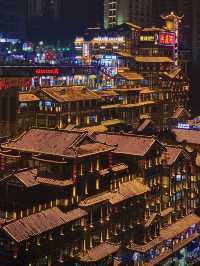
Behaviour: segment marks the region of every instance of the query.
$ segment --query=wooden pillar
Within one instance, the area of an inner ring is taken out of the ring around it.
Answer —
[[[106,221],[109,221],[110,220],[110,216],[109,218],[110,215],[109,210],[109,205],[107,203],[106,210]]]
[[[85,181],[85,195],[89,194],[88,193],[88,184],[86,179]]]
[[[100,223],[103,223],[103,206],[101,206],[100,209]]]
[[[86,241],[87,240],[83,239],[83,252],[87,251],[86,250]]]
[[[109,240],[109,229],[107,227],[106,232],[106,240]]]
[[[90,248],[94,247],[93,246],[93,240],[91,234],[90,236]]]
[[[90,227],[93,228],[93,212],[91,207],[90,214]]]
[[[103,243],[103,232],[101,230],[100,237],[100,243]]]

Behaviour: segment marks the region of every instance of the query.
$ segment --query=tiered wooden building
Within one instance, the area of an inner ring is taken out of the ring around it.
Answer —
[[[198,238],[200,219],[195,213],[198,189],[196,182],[197,178],[191,157],[184,149],[176,146],[165,146],[153,137],[118,134],[89,134],[85,132],[76,131],[41,129],[33,128],[19,137],[1,145],[1,171],[0,190],[1,194],[0,205],[1,228],[0,233],[0,261],[2,265],[29,265],[33,266],[48,265],[123,265],[127,262],[131,265],[156,265]]]

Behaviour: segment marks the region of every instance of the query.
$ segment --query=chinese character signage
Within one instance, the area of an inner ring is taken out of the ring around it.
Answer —
[[[176,44],[176,37],[175,33],[160,33],[159,37],[159,41],[160,45],[171,45],[169,46],[173,45],[172,46]]]
[[[31,78],[0,78],[0,91],[3,90],[10,89],[8,88],[13,88],[30,87],[31,85]]]
[[[154,42],[155,40],[155,36],[151,35],[141,35],[140,37],[140,41],[143,42]]]
[[[50,69],[44,68],[38,68],[37,70],[36,68],[35,74],[38,75],[46,75],[55,76],[59,75],[59,69],[57,68],[48,68]]]

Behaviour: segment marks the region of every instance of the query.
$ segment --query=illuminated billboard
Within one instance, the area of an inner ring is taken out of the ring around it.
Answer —
[[[159,41],[160,45],[172,46],[176,44],[176,34],[174,33],[163,32],[161,33],[160,33],[159,37]]]

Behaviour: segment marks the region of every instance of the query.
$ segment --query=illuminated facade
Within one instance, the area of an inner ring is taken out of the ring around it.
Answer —
[[[154,137],[148,137],[129,134],[103,134],[93,135],[78,131],[39,129],[33,128],[19,137],[1,145],[1,160],[0,165],[3,178],[0,182],[1,236],[1,254],[0,261],[14,266],[20,264],[53,266],[66,263],[72,265],[92,266],[97,265],[122,265],[126,263],[140,265],[155,265],[169,261],[185,247],[185,259],[192,261],[199,253],[191,253],[191,245],[195,242],[197,247],[200,228],[200,217],[196,215],[198,196],[198,189],[197,182],[199,178],[195,171],[196,167],[190,155],[180,146],[165,146]]]

